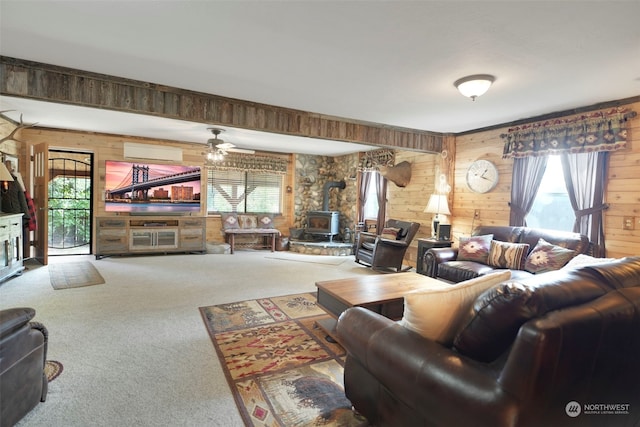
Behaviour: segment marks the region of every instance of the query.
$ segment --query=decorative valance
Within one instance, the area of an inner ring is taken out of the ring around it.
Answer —
[[[502,134],[501,137],[505,142],[503,158],[516,158],[540,156],[565,152],[578,153],[606,151],[614,151],[625,147],[627,139],[626,120],[636,116],[636,112],[618,108],[607,111],[601,111],[564,118],[555,119],[523,125],[509,129],[507,134]]]
[[[288,160],[277,157],[253,155],[238,153],[230,153],[225,156],[223,160],[207,168],[214,170],[224,170],[247,171],[260,173],[279,174],[283,175],[287,173],[287,168]]]
[[[380,149],[363,153],[360,159],[359,164],[358,171],[373,171],[377,170],[381,166],[393,166],[395,162],[395,154],[394,150],[386,149]]]

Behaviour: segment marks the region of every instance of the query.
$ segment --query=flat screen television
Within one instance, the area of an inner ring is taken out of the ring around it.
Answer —
[[[198,213],[201,209],[201,169],[197,166],[189,166],[170,164],[155,164],[143,162],[113,161],[107,160],[105,166],[105,212],[123,212],[133,214],[149,214],[164,215]]]

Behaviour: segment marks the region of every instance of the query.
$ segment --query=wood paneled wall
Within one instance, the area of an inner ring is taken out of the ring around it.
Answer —
[[[390,182],[388,189],[388,217],[420,222],[421,227],[416,238],[430,237],[432,216],[423,212],[430,194],[434,192],[436,170],[442,170],[448,177],[448,181],[452,188],[449,198],[452,215],[448,220],[452,225],[452,233],[456,242],[462,236],[467,236],[476,225],[508,225],[513,160],[502,159],[503,141],[499,135],[507,131],[507,127],[444,138],[443,147],[447,147],[452,163],[443,163],[441,155],[408,151],[397,151],[396,162],[407,161],[412,164],[412,176],[410,184],[403,189]],[[628,122],[628,143],[626,149],[611,153],[606,200],[610,207],[605,213],[605,232],[608,257],[640,255],[640,115]],[[199,144],[174,143],[67,131],[26,129],[18,133],[17,137],[28,143],[20,144],[13,141],[4,142],[0,151],[19,155],[22,172],[31,145],[47,141],[52,148],[90,152],[94,153],[95,171],[94,178],[96,183],[94,204],[97,216],[104,214],[104,161],[108,159],[122,160],[122,143],[128,141],[158,145],[174,145],[183,148],[185,165],[201,165],[203,147]],[[465,185],[465,173],[471,162],[477,159],[488,159],[496,164],[500,173],[499,185],[492,191],[481,195],[470,192]],[[276,219],[276,226],[286,232],[293,224],[293,193],[285,194],[285,215]],[[219,218],[208,218],[207,241],[222,241]],[[405,264],[415,266],[417,251],[417,243],[415,239],[405,258]],[[0,118],[0,137],[10,133],[14,125]],[[623,230],[623,217],[634,217],[634,230]],[[626,106],[640,113],[640,101]],[[295,187],[294,176],[292,172],[286,179],[290,186]],[[474,210],[479,210],[479,216],[474,218]]]
[[[411,163],[412,176],[408,186],[401,188],[390,182],[388,183],[387,196],[388,203],[387,212],[387,218],[416,222],[421,224],[417,234],[405,256],[405,265],[416,266],[418,238],[429,238],[432,233],[432,214],[423,213],[430,196],[434,191],[436,169],[441,168],[441,156],[437,154],[400,151],[396,153],[396,164],[405,161]]]
[[[473,227],[480,225],[509,225],[509,206],[512,176],[513,159],[502,159],[503,141],[499,135],[508,131],[507,127],[455,137],[456,148],[453,192],[452,231],[456,240],[461,236],[468,236]],[[620,257],[640,254],[640,115],[628,121],[628,141],[626,149],[611,153],[607,189],[605,198],[610,207],[605,213],[605,236],[608,257]],[[498,167],[500,174],[499,185],[492,191],[485,194],[476,194],[469,191],[465,184],[465,173],[471,162],[477,159],[487,159],[493,161]],[[623,230],[623,219],[627,215],[635,218],[635,230]],[[626,105],[630,109],[640,113],[640,102]],[[474,219],[474,212],[479,209],[479,217]]]
[[[105,160],[126,160],[123,156],[123,142],[133,142],[158,146],[173,146],[181,148],[183,152],[183,165],[202,166],[204,146],[201,144],[173,143],[165,141],[153,141],[141,138],[112,136],[108,135],[57,130],[25,129],[20,132],[20,139],[27,142],[21,148],[21,154],[25,155],[30,152],[31,146],[44,142],[48,143],[50,149],[89,152],[94,154],[94,197],[93,202],[95,216],[116,215],[104,212],[105,204],[103,196],[105,192]],[[292,225],[293,211],[293,193],[284,192],[284,198],[283,215],[275,218],[275,226],[282,230],[287,230]],[[221,225],[220,218],[216,216],[207,217],[207,242],[224,242],[224,237],[221,231]],[[293,166],[290,161],[289,174],[285,177],[286,185],[293,186],[294,181]],[[150,159],[145,161],[152,163],[166,163],[166,162]],[[201,215],[206,215],[206,206],[202,205]],[[291,161],[291,155],[279,155],[285,157]],[[25,179],[30,186],[30,180],[25,173]],[[202,192],[206,193],[206,183],[202,188]]]

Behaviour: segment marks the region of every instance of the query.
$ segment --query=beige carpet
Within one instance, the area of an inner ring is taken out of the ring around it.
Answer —
[[[124,426],[150,427],[164,426],[245,427],[220,360],[216,355],[198,308],[254,299],[316,291],[315,282],[364,275],[375,276],[379,274],[354,262],[351,255],[339,266],[264,259],[269,251],[238,251],[233,255],[211,254],[108,257],[96,261],[93,256],[50,257],[48,267],[27,261],[28,269],[21,275],[0,284],[0,309],[15,307],[34,307],[37,312],[34,320],[43,323],[49,331],[47,359],[59,361],[64,365],[64,372],[50,383],[46,401],[36,406],[16,427],[101,427]],[[54,290],[50,283],[49,270],[53,265],[86,260],[94,265],[107,282],[103,285],[83,287],[62,291]]]
[[[339,256],[332,256],[312,255],[302,254],[291,252],[282,252],[277,254],[267,255],[264,258],[271,259],[289,261],[318,264],[331,265],[339,265],[343,263],[349,258],[353,262],[353,257]]]
[[[85,261],[79,262],[71,262],[49,265],[49,271],[51,284],[54,289],[58,290],[104,284],[105,280],[91,262]]]

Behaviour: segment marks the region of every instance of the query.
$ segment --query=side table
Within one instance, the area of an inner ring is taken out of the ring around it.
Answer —
[[[452,246],[452,241],[448,240],[438,240],[431,238],[419,238],[418,241],[418,250],[416,264],[416,269],[417,273],[424,275],[425,273],[424,265],[423,260],[424,255],[427,250],[433,248],[444,248]]]

